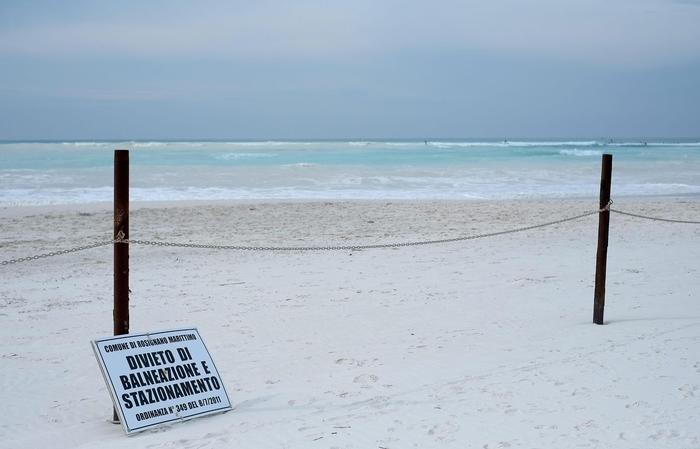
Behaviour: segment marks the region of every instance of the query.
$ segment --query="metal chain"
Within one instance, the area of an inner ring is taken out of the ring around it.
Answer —
[[[115,240],[116,243],[123,243],[152,246],[186,248],[231,250],[244,251],[339,251],[373,249],[396,248],[447,243],[477,239],[521,232],[576,220],[608,210],[609,205],[602,209],[588,212],[578,215],[545,223],[501,231],[442,239],[406,242],[396,242],[381,244],[355,245],[304,246],[245,246],[187,243],[142,240],[136,239],[123,239]]]
[[[398,242],[379,244],[351,245],[305,246],[249,246],[184,243],[135,239],[123,239],[124,235],[121,231],[115,239],[101,241],[86,245],[25,257],[0,261],[1,266],[13,264],[77,252],[116,243],[120,243],[151,246],[205,249],[219,249],[243,251],[341,251],[371,249],[396,248],[457,242],[510,234],[541,228],[572,221],[603,212],[609,211],[631,216],[669,222],[700,224],[700,222],[664,219],[639,215],[616,210],[609,208],[613,204],[612,199],[604,208],[561,219],[535,225],[520,227],[508,230],[442,239],[420,241]]]
[[[700,224],[700,221],[679,220],[675,219],[668,219],[656,217],[648,216],[622,211],[615,209],[610,209],[610,211],[619,214],[639,218],[657,221],[674,223],[695,224]]]
[[[396,242],[381,244],[351,245],[305,246],[248,246],[184,243],[161,241],[155,241],[135,239],[123,239],[124,235],[121,231],[115,239],[100,241],[85,245],[36,255],[0,261],[0,266],[8,265],[45,258],[87,250],[116,243],[122,243],[140,245],[167,247],[207,249],[219,249],[243,251],[341,251],[371,249],[396,248],[457,242],[497,236],[521,232],[554,225],[576,220],[599,213],[607,211],[638,218],[664,222],[691,224],[700,224],[699,221],[668,219],[631,213],[611,208],[612,199],[608,204],[601,209],[565,218],[544,223],[501,231],[442,239],[420,241]]]
[[[77,252],[98,247],[105,246],[115,243],[115,240],[106,240],[82,246],[75,247],[36,255],[0,261],[0,266],[2,266],[24,262],[34,260],[56,256],[66,254]]]

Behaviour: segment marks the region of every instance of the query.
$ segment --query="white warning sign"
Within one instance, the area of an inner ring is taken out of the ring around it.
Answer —
[[[123,427],[127,434],[144,430],[156,426],[230,410],[231,405],[220,376],[212,359],[196,328],[189,328],[142,334],[131,334],[95,340],[92,345]]]

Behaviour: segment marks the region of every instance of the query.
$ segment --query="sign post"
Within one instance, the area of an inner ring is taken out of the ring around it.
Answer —
[[[132,334],[93,340],[92,345],[119,418],[125,432],[129,434],[165,424],[230,410],[231,405],[223,383],[214,363],[196,327],[143,334]]]
[[[129,334],[129,245],[125,243],[114,243],[114,304],[113,311],[114,335]],[[114,239],[129,239],[129,150],[117,149],[114,153]],[[113,423],[120,422],[116,408],[113,415]]]

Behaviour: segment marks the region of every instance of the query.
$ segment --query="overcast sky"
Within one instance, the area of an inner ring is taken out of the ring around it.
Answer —
[[[0,139],[213,139],[504,137],[700,137],[700,0],[581,0],[383,1],[377,0],[327,1],[30,1],[0,1]]]

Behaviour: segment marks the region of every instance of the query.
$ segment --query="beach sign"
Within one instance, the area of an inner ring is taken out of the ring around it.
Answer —
[[[124,430],[128,434],[141,431],[158,426],[230,410],[231,405],[223,383],[210,354],[196,328],[186,328],[142,334],[129,334],[94,340],[92,346]]]

